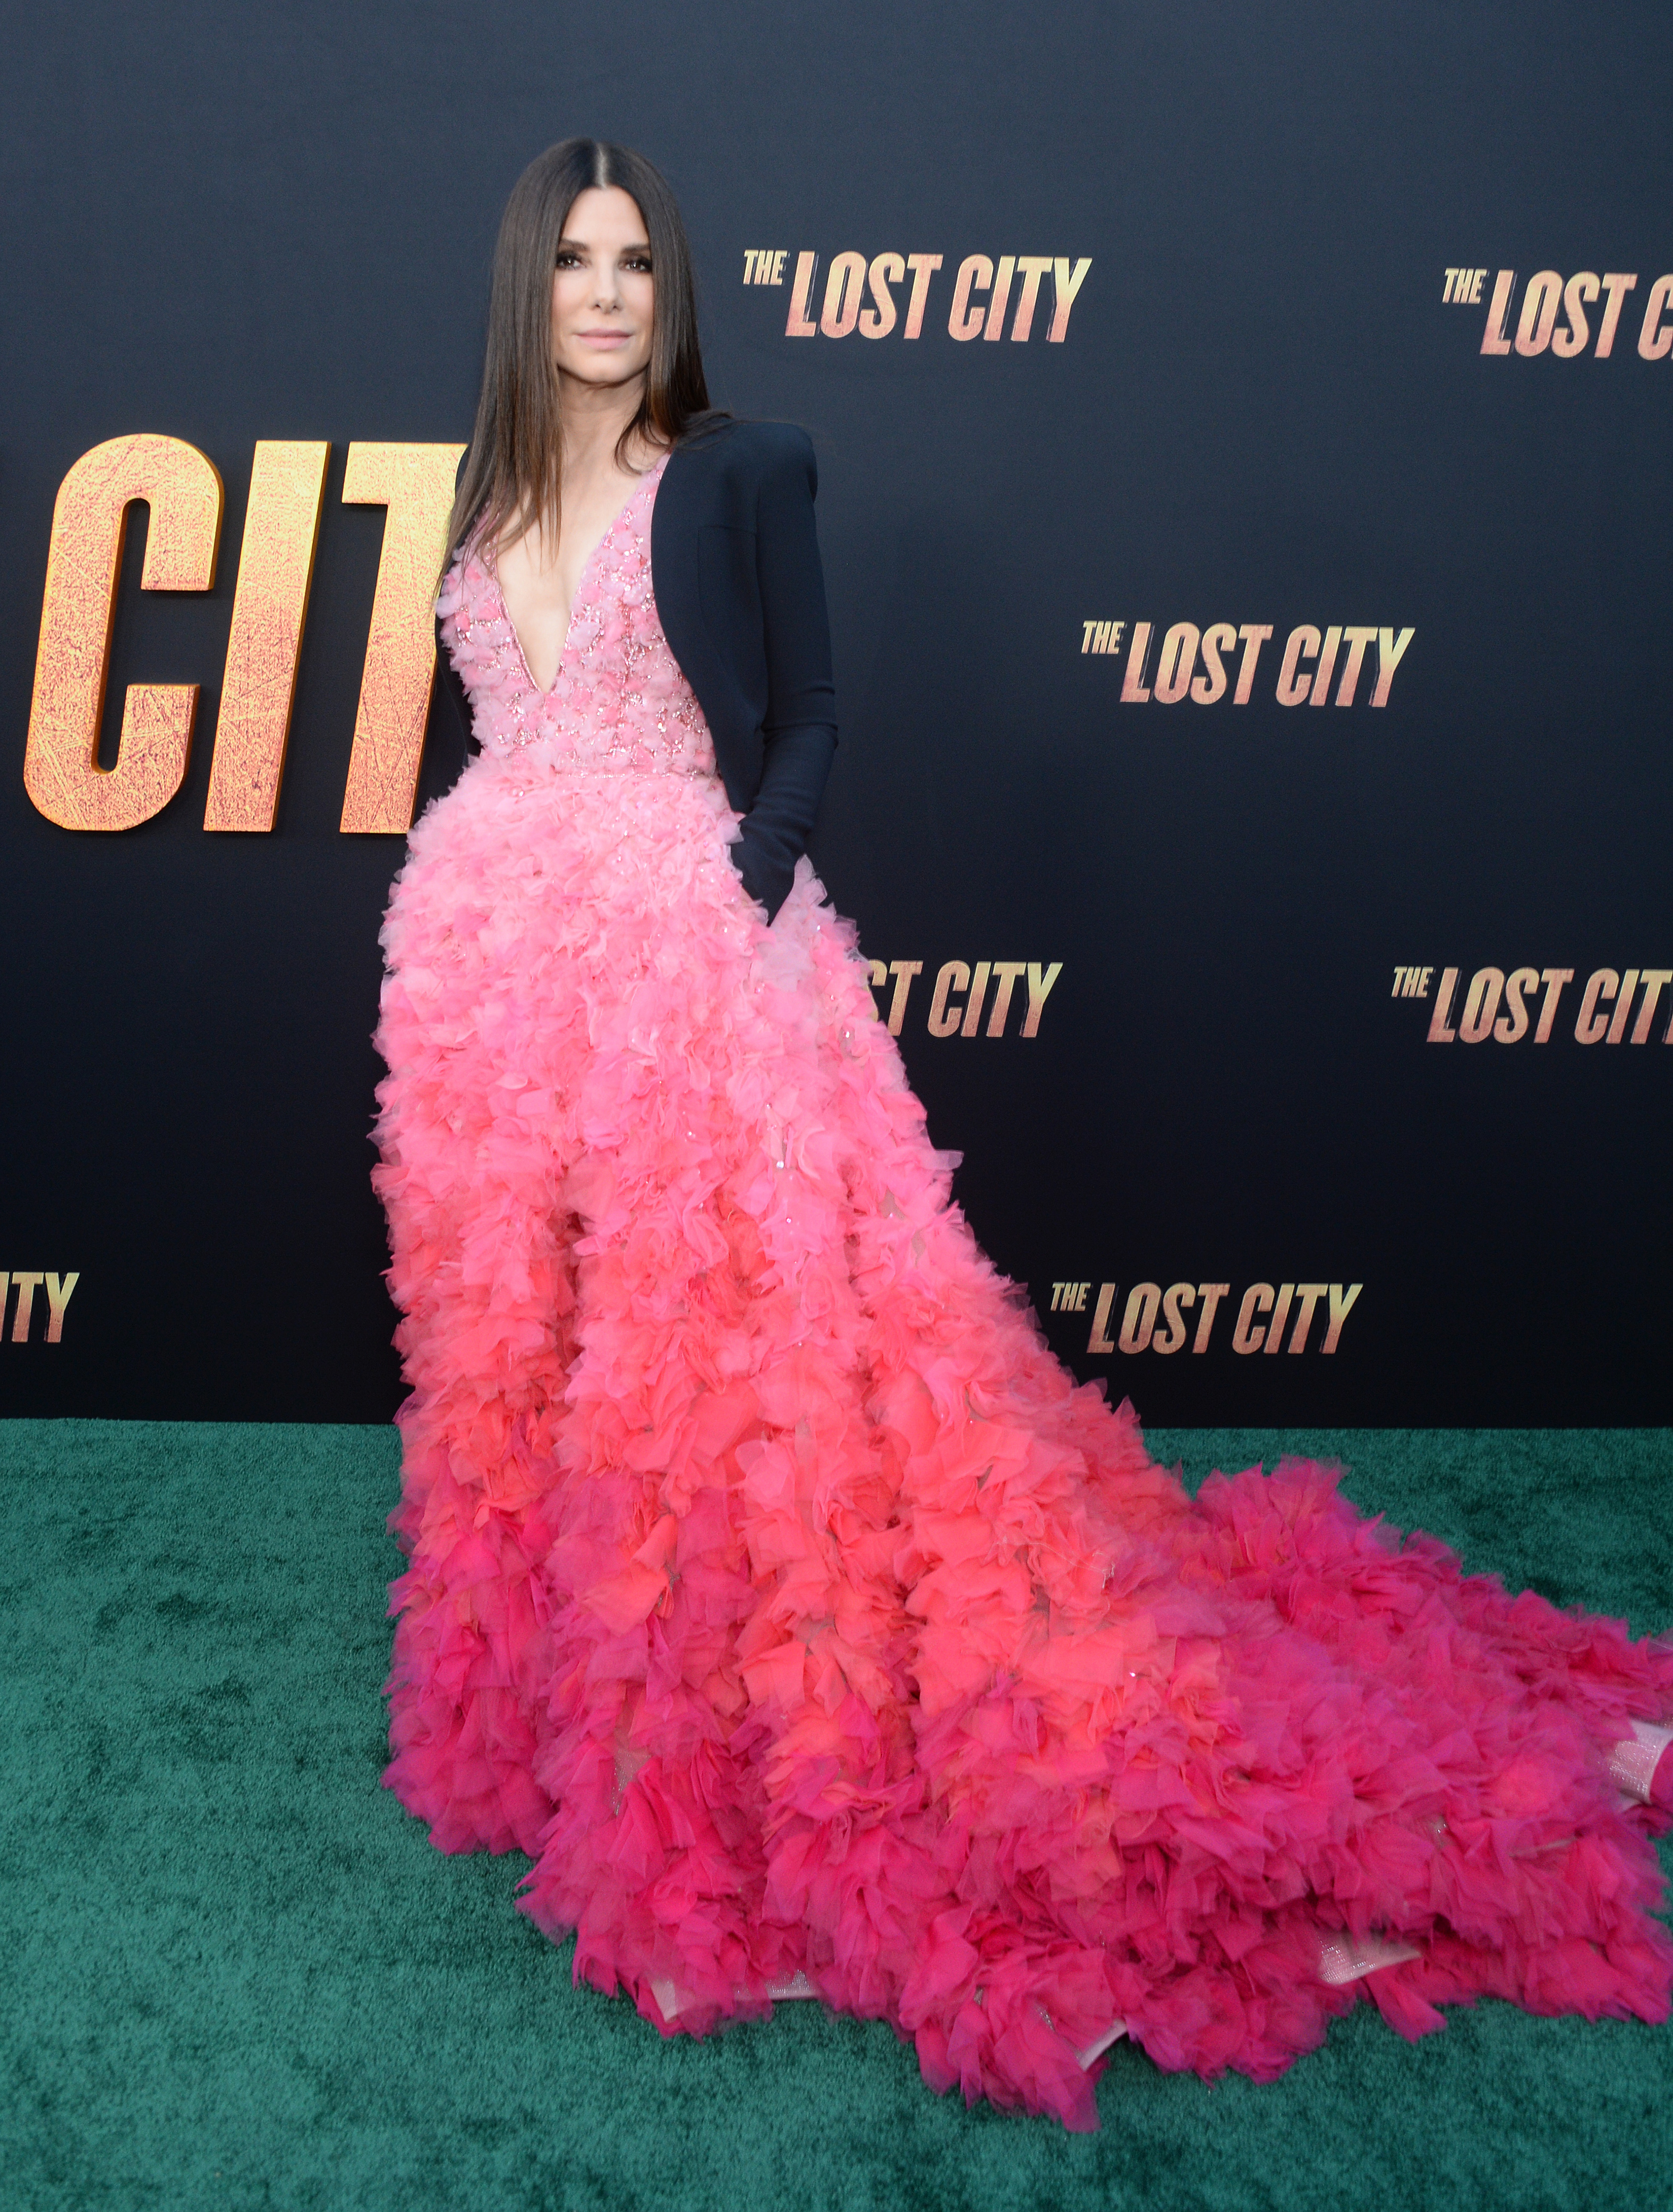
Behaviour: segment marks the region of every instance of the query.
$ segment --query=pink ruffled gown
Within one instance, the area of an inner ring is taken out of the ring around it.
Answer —
[[[1673,1651],[1464,1573],[1441,1544],[1364,1521],[1311,1463],[1211,1480],[1195,1500],[1147,1455],[1132,1411],[1073,1381],[964,1223],[855,946],[806,860],[770,929],[727,855],[733,825],[701,712],[662,635],[652,594],[648,522],[661,471],[650,473],[590,560],[551,691],[532,682],[489,562],[467,552],[439,603],[483,750],[416,827],[386,919],[378,1185],[389,1220],[407,1399],[388,1783],[445,1850],[521,1849],[535,1861],[521,1902],[548,1931],[577,1930],[575,1976],[633,1999],[666,2032],[699,2032],[806,1992],[913,2038],[927,2080],[1094,2127],[1098,2054],[1124,2028],[1163,2066],[1275,2075],[1364,1995],[1408,2035],[1441,2025],[1436,2004],[1491,1993],[1540,2011],[1666,2016],[1673,1944],[1653,1917]]]

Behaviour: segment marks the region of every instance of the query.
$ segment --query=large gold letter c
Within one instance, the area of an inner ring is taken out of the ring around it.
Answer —
[[[153,434],[106,441],[74,463],[59,489],[54,513],[24,772],[26,791],[40,813],[66,830],[117,830],[135,826],[157,814],[179,790],[188,763],[198,684],[133,684],[128,687],[117,762],[108,771],[96,759],[120,562],[129,505],[146,501],[151,515],[141,581],[144,591],[206,592],[213,586],[222,501],[220,475],[202,452],[182,441]]]

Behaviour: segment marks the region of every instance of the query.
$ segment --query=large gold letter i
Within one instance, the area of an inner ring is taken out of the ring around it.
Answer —
[[[290,726],[297,669],[318,533],[329,442],[260,441],[256,444],[204,826],[212,831],[267,832],[274,826]]]

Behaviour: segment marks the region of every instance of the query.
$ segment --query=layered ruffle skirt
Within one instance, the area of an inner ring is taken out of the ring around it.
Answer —
[[[1023,1294],[986,1259],[950,1194],[954,1157],[934,1150],[855,945],[806,862],[771,928],[744,891],[726,848],[737,819],[711,778],[552,770],[484,756],[417,826],[386,923],[377,1183],[389,1220],[406,1399],[388,1784],[443,1849],[526,1852],[523,1907],[551,1934],[576,1930],[575,1976],[631,1998],[663,2032],[699,2033],[805,1991],[912,2039],[928,2081],[1094,2126],[1098,2052],[1123,2028],[1163,2067],[1275,2075],[1363,1996],[1407,2035],[1441,2025],[1439,2005],[1492,1994],[1541,2011],[1666,2017],[1672,1961],[1652,1833],[1673,1759],[1656,1764],[1673,1700],[1673,1650],[1466,1573],[1440,1543],[1362,1519],[1317,1464],[1213,1478],[1194,1499],[1147,1455],[1135,1419],[1056,1363]]]

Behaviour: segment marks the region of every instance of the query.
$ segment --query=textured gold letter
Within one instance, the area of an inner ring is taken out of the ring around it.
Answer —
[[[145,591],[204,592],[213,586],[222,496],[220,476],[203,453],[180,440],[140,434],[109,441],[82,456],[65,475],[55,505],[24,772],[25,787],[37,810],[66,830],[118,830],[132,827],[156,815],[178,792],[186,773],[198,685],[132,684],[127,690],[117,764],[102,770],[96,758],[119,574],[130,502],[143,500],[151,510],[141,582]]]
[[[204,818],[209,830],[266,832],[273,828],[285,757],[298,662],[319,520],[328,442],[260,441],[256,444]]]
[[[343,497],[345,503],[384,504],[388,507],[355,730],[353,749],[340,828],[344,832],[404,834],[411,824],[435,670],[434,605],[461,445],[355,442],[349,448]]]

